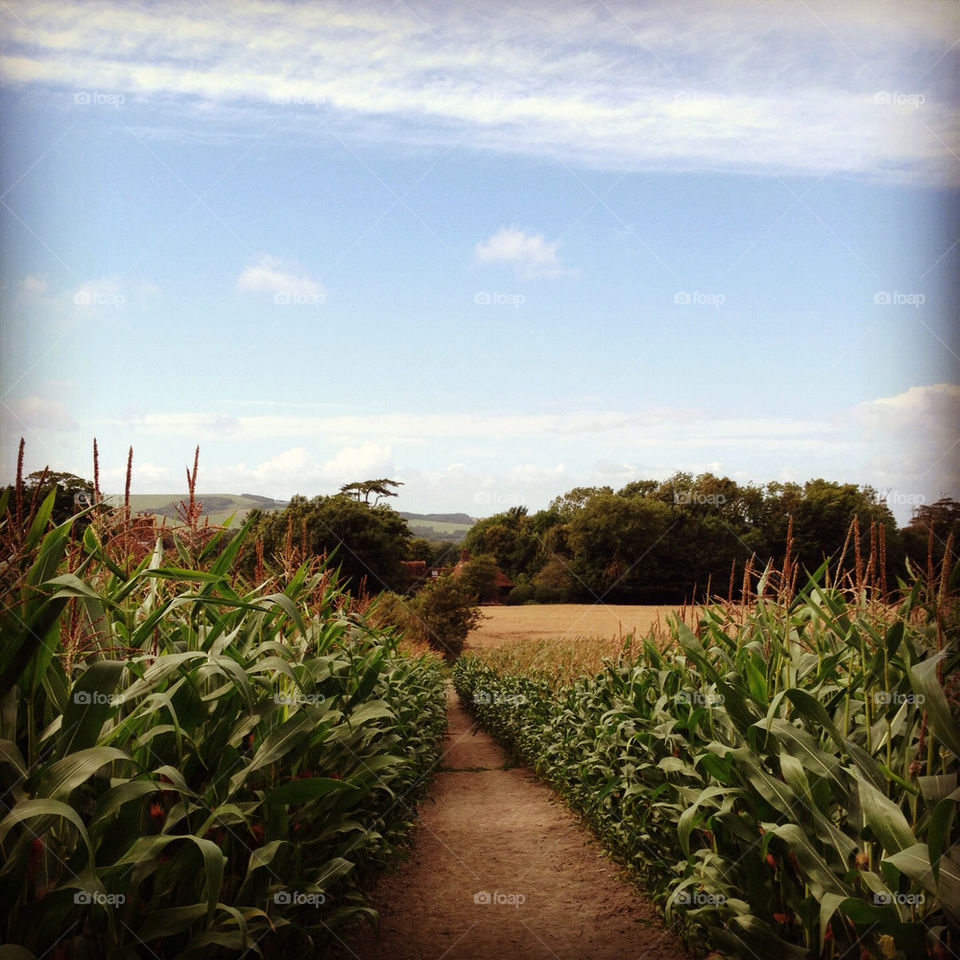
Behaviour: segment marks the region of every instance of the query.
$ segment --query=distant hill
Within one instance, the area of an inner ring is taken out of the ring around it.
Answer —
[[[424,523],[437,521],[444,523],[472,526],[476,521],[465,513],[441,513],[419,514],[414,513],[400,512],[400,516],[406,519]]]
[[[208,494],[201,494],[196,497],[201,505],[202,512],[215,524],[225,524],[232,518],[230,525],[236,527],[240,526],[252,508],[268,511],[281,509],[286,506],[286,502],[256,495]],[[187,499],[187,494],[174,495],[168,494],[132,494],[130,498],[131,512],[137,514],[147,513],[171,519],[176,518],[178,505]],[[123,496],[115,495],[106,498],[109,503],[116,505],[122,505]]]
[[[225,524],[232,516],[231,526],[239,527],[250,511],[256,509],[267,511],[280,510],[287,506],[288,501],[282,501],[254,494],[245,493],[240,495],[224,494],[201,494],[197,496],[203,513],[213,524]],[[423,537],[430,540],[447,540],[459,543],[476,521],[465,513],[439,513],[423,514],[399,512],[400,516],[406,520],[414,536]],[[187,494],[132,494],[130,498],[131,510],[133,514],[148,513],[175,520],[179,503],[187,498]],[[122,504],[122,496],[116,495],[107,497],[108,502],[117,505]]]
[[[445,540],[455,542],[459,542],[463,540],[469,530],[474,524],[475,520],[465,513],[420,514],[404,512],[399,512],[400,516],[406,520],[414,536],[423,537],[429,540]]]

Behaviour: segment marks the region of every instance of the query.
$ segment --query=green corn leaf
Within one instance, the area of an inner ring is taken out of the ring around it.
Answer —
[[[274,788],[266,795],[266,803],[271,804],[300,804],[309,802],[334,792],[353,791],[357,788],[349,782],[332,778],[315,777],[289,781]]]
[[[940,860],[948,845],[957,806],[957,802],[951,798],[945,798],[938,803],[931,815],[927,831],[927,842],[932,875],[935,882],[939,882],[939,872]]]
[[[916,843],[916,839],[907,821],[899,807],[871,784],[863,778],[858,778],[859,798],[865,821],[882,845],[887,854],[893,854],[911,847]]]
[[[117,867],[127,864],[136,864],[158,857],[169,844],[176,841],[187,841],[196,845],[202,856],[204,863],[207,904],[206,914],[208,922],[212,918],[216,908],[222,886],[226,858],[213,842],[190,834],[174,835],[170,833],[161,835],[142,837],[135,841],[125,854],[111,866]]]
[[[953,719],[942,688],[937,678],[937,666],[946,654],[946,650],[912,667],[910,673],[913,689],[924,697],[923,707],[927,712],[930,724],[938,738],[951,750],[956,758],[960,758],[960,733]]]
[[[76,827],[87,848],[92,863],[93,859],[93,849],[84,822],[74,808],[60,801],[47,798],[20,800],[0,823],[0,843],[2,843],[10,829],[17,824],[42,816],[51,816],[67,820]]]
[[[101,730],[107,718],[115,708],[113,694],[124,670],[123,662],[102,660],[93,663],[82,673],[73,685],[61,726],[59,752],[63,755],[95,745]]]
[[[130,761],[129,755],[119,749],[103,746],[96,746],[75,751],[39,770],[35,776],[37,782],[36,795],[65,800],[74,789],[106,765],[119,761]]]

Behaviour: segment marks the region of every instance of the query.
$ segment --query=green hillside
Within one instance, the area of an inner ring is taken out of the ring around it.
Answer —
[[[203,513],[214,524],[226,524],[229,520],[232,527],[240,526],[250,511],[257,508],[267,511],[283,509],[288,502],[252,494],[217,494],[198,494]],[[431,540],[447,540],[460,543],[475,521],[465,513],[439,513],[423,514],[400,512],[400,516],[406,520],[414,536],[424,537]],[[179,502],[186,499],[187,494],[132,494],[130,498],[131,509],[134,514],[149,513],[172,520],[176,519]],[[107,496],[108,502],[119,506],[123,499],[121,495]]]
[[[240,526],[250,510],[257,508],[265,510],[279,510],[285,506],[287,502],[250,494],[237,495],[229,494],[202,494],[197,497],[204,515],[214,524],[225,524],[230,520],[230,525],[236,527]],[[130,498],[131,510],[134,514],[149,513],[172,520],[176,518],[178,505],[188,495],[154,494],[132,494]],[[106,499],[116,505],[122,503],[122,496],[116,495]]]

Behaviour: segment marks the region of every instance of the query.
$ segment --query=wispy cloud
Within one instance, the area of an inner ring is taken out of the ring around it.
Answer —
[[[323,286],[309,276],[307,272],[296,263],[286,262],[274,256],[265,253],[260,255],[256,262],[246,267],[240,274],[237,281],[237,289],[242,291],[272,293],[277,302],[311,301],[318,302],[324,300],[325,294]]]
[[[955,83],[960,15],[955,4],[935,0],[909,5],[878,0],[837,5],[746,2],[605,3],[509,10],[499,3],[433,5],[423,10],[342,0],[323,7],[244,1],[205,9],[201,16],[184,0],[158,5],[35,0],[8,5],[2,18],[7,38],[2,77],[12,84],[56,85],[74,109],[113,109],[121,118],[138,101],[167,102],[178,111],[178,127],[206,137],[217,124],[211,103],[237,117],[237,110],[298,118],[298,130],[366,135],[375,123],[377,134],[408,142],[453,143],[609,168],[863,174],[876,177],[958,182]]]
[[[512,226],[502,228],[483,242],[475,245],[475,259],[480,264],[503,263],[513,265],[519,276],[529,278],[558,276],[565,272],[556,253],[557,243],[546,243],[543,234],[531,234]]]
[[[371,414],[362,416],[259,415],[235,417],[210,413],[154,413],[103,425],[119,427],[140,446],[183,436],[186,444],[230,441],[236,450],[287,447],[255,466],[214,467],[205,478],[219,489],[250,488],[269,495],[325,491],[362,474],[399,476],[408,482],[404,495],[439,509],[463,509],[466,501],[455,502],[454,492],[479,506],[521,502],[542,504],[572,486],[585,483],[621,485],[636,477],[664,477],[679,469],[710,470],[747,481],[806,480],[814,476],[870,484],[891,494],[891,506],[903,522],[913,505],[945,495],[960,497],[957,457],[960,386],[951,384],[916,386],[895,396],[883,397],[839,411],[828,419],[725,415],[701,409],[655,408],[552,414],[541,413],[487,414],[476,412]],[[425,465],[423,454],[440,445],[450,466]],[[516,464],[508,469],[487,472],[484,463]],[[558,449],[572,460],[557,465]]]

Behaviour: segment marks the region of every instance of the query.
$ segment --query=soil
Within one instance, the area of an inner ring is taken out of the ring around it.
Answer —
[[[421,811],[409,859],[379,879],[371,898],[382,919],[379,932],[369,928],[359,933],[342,956],[367,960],[621,960],[687,960],[679,940],[661,925],[653,906],[645,900],[624,870],[612,861],[588,831],[550,789],[524,768],[507,766],[503,752],[486,733],[478,729],[450,686],[448,690],[448,728],[443,762]]]

